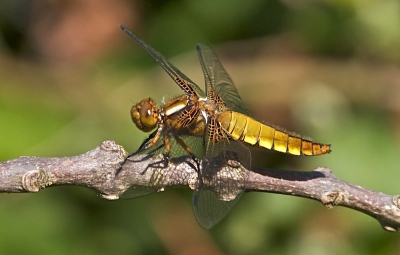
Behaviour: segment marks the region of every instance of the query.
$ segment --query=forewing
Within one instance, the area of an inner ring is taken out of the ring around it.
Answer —
[[[228,108],[228,109],[249,115],[249,112],[244,103],[240,97],[237,90],[228,74],[220,62],[218,58],[212,49],[206,45],[202,44],[198,44],[196,48],[198,55],[199,60],[203,70],[205,80],[206,88],[206,92],[207,96],[211,87],[223,100]]]
[[[204,92],[192,81],[185,75],[181,72],[173,65],[165,59],[165,57],[158,52],[139,38],[136,34],[123,25],[120,25],[121,29],[130,37],[141,47],[161,66],[186,94],[194,94],[200,97],[205,97]]]

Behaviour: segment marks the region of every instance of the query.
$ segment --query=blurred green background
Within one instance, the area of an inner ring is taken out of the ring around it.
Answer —
[[[361,0],[267,1],[263,0],[201,1],[190,0],[170,1],[121,1],[91,0],[81,1],[7,0],[0,3],[0,161],[25,156],[56,157],[78,155],[94,148],[105,140],[114,140],[130,152],[134,151],[146,136],[135,128],[130,119],[129,111],[132,104],[150,96],[161,104],[163,98],[180,95],[181,91],[156,63],[119,29],[118,24],[125,24],[174,63],[180,70],[202,87],[203,78],[194,47],[199,41],[208,44],[216,51],[254,117],[332,145],[332,154],[315,158],[295,157],[253,149],[253,165],[282,169],[308,171],[320,166],[329,166],[338,178],[387,194],[399,194],[400,84],[400,2],[396,0]],[[341,207],[328,210],[316,201],[274,194],[246,193],[224,220],[210,231],[203,230],[195,221],[191,208],[191,193],[190,189],[170,190],[134,200],[112,201],[102,200],[91,191],[80,187],[58,187],[44,190],[36,194],[1,194],[0,199],[0,254],[189,254],[400,254],[399,235],[384,231],[376,221],[363,214]]]

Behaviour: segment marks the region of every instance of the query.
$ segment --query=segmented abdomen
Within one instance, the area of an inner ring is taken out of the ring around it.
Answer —
[[[226,111],[218,115],[218,120],[220,123],[222,128],[235,140],[240,140],[252,145],[258,146],[277,151],[294,155],[303,155],[310,156],[326,154],[330,152],[330,145],[318,143],[290,134],[288,132],[266,125],[238,112],[230,111]]]

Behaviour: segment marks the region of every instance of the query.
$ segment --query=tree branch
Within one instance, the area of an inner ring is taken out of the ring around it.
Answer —
[[[123,147],[116,144],[112,141],[106,141],[93,150],[81,155],[70,157],[52,158],[22,157],[0,163],[0,192],[14,193],[23,192],[36,192],[47,187],[65,185],[74,185],[87,187],[92,189],[105,199],[114,200],[122,196],[135,197],[162,190],[166,188],[187,187],[195,189],[197,185],[196,163],[190,157],[183,157],[172,160],[166,167],[161,156],[154,157],[139,155],[126,159],[127,154]],[[298,196],[318,200],[329,209],[335,206],[344,206],[364,213],[376,219],[386,231],[396,232],[400,226],[400,195],[392,196],[370,190],[341,180],[335,177],[328,168],[318,168],[313,171],[303,172],[257,168],[253,167],[248,173],[248,179],[245,185],[246,191],[252,191],[267,192]],[[148,183],[156,183],[150,187]]]

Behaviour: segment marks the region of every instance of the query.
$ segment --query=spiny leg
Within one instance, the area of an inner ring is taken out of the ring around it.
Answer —
[[[174,134],[174,138],[183,149],[188,153],[191,158],[196,164],[196,172],[200,173],[200,161],[194,154],[190,148],[186,144],[182,139],[175,135]]]
[[[162,148],[164,145],[162,144],[154,148],[153,148],[147,153],[148,155],[139,160],[132,160],[130,159],[131,157],[141,153],[146,150],[154,146],[159,140],[161,136],[162,132],[162,126],[160,129],[160,126],[157,130],[150,134],[148,138],[145,139],[138,149],[138,150],[128,155],[121,164],[121,166],[117,169],[116,174],[117,176],[122,169],[122,166],[128,161],[135,162],[139,162],[147,159],[152,156],[154,152]],[[148,165],[144,171],[141,173],[143,174],[146,172],[149,167],[159,163],[162,161],[158,161]]]
[[[164,143],[157,147],[149,153],[150,155],[163,147],[165,147],[165,153],[162,153],[162,159],[158,161],[148,164],[145,169],[141,172],[142,175],[146,172],[148,168],[167,168],[170,160],[170,141],[168,135],[164,135]],[[160,164],[161,162],[163,165],[162,167]]]
[[[161,160],[148,164],[145,169],[141,172],[142,176],[148,169],[149,168],[167,168],[170,160],[170,141],[168,135],[164,135],[164,143],[163,143],[158,146],[154,148],[151,148],[158,141],[161,136],[161,135],[158,134],[159,128],[157,131],[152,133],[150,138],[145,140],[144,142],[135,153],[134,153],[130,155],[135,155],[140,153],[150,148],[152,149],[151,150],[147,152],[146,156],[140,160],[141,161],[145,160],[154,155],[155,152],[164,147],[165,149],[165,153],[162,153],[163,158]],[[138,161],[134,161],[129,159],[129,155],[127,159],[128,160],[132,162],[138,162]],[[155,138],[157,141],[154,142]],[[162,165],[159,164],[162,163]]]
[[[150,134],[148,138],[145,139],[139,147],[138,150],[128,155],[124,162],[127,160],[134,162],[136,162],[129,159],[129,158],[135,155],[139,154],[148,149],[154,146],[159,140],[161,136],[161,129],[157,129],[157,130]],[[162,145],[161,145],[149,151],[147,154],[151,155],[152,153],[156,151],[162,147]]]

